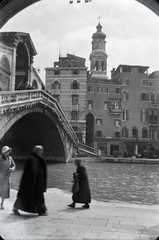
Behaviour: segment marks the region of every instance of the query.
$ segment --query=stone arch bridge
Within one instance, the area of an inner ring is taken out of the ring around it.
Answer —
[[[26,90],[22,91],[12,91],[0,92],[0,132],[1,146],[8,145],[13,148],[12,154],[15,159],[23,159],[28,156],[34,145],[39,144],[44,146],[45,154],[45,158],[48,160],[64,162],[69,160],[77,150],[78,146],[78,139],[64,114],[56,100],[44,91],[42,90]]]

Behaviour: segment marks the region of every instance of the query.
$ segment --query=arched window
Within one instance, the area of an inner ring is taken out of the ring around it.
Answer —
[[[101,68],[103,72],[105,70],[104,65],[104,61],[101,62]]]
[[[122,94],[123,92],[123,101],[127,101],[128,99],[128,91],[127,90],[123,90]]]
[[[55,80],[52,85],[52,89],[60,89],[60,85],[59,81]]]
[[[99,62],[97,60],[95,63],[95,70],[98,71],[99,69]]]
[[[146,122],[148,118],[147,114],[148,116],[147,110],[141,110],[141,120],[142,122]]]
[[[125,127],[123,127],[122,130],[122,137],[127,138],[128,138],[128,129]]]
[[[138,129],[135,127],[133,127],[132,132],[132,138],[138,138]]]
[[[79,84],[77,80],[74,80],[71,85],[71,89],[79,89]]]
[[[7,57],[3,55],[1,59],[1,64],[4,69],[5,70],[10,71],[10,66],[9,61]]]
[[[148,137],[148,132],[147,128],[143,128],[142,131],[142,138],[147,139]]]
[[[151,92],[149,94],[149,101],[154,101],[154,94],[155,93]]]
[[[145,91],[144,90],[141,94],[141,100],[144,101],[148,101],[148,93]]]
[[[32,83],[33,90],[34,89],[38,89],[38,85],[36,80],[34,79]]]
[[[158,93],[156,91],[154,94],[154,101],[157,101],[158,97]]]

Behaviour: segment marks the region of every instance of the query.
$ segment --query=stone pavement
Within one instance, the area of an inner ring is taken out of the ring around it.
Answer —
[[[77,204],[75,209],[69,209],[66,205],[71,203],[71,194],[58,189],[48,189],[45,195],[46,204],[49,212],[48,216],[39,216],[35,214],[29,214],[21,212],[22,216],[17,216],[12,213],[12,207],[16,197],[16,191],[11,189],[11,195],[10,199],[5,200],[5,209],[0,211],[0,234],[3,239],[8,240],[16,239],[17,240],[23,239],[28,240],[50,239],[63,240],[141,240],[156,240],[159,235],[159,206],[155,205],[151,206],[144,205],[117,203],[108,203],[92,201],[90,210],[81,208],[81,204]]]

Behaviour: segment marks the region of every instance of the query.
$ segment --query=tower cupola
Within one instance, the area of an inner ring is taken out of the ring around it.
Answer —
[[[97,31],[92,35],[92,52],[90,55],[90,70],[92,79],[94,77],[106,78],[107,80],[107,59],[108,55],[106,54],[105,47],[106,42],[105,40],[106,36],[107,35],[102,32],[102,27],[100,23],[100,21],[96,27]]]

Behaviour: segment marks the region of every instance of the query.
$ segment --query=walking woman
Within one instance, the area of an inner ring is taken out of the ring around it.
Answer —
[[[11,178],[10,176],[13,171],[14,171],[16,166],[14,160],[13,162],[13,158],[10,156],[9,155],[12,150],[12,149],[7,146],[4,146],[2,149],[2,151],[0,157],[0,189],[1,205],[0,204],[1,209],[4,209],[4,200],[10,197],[10,192]]]
[[[88,177],[86,169],[81,163],[81,159],[75,159],[75,165],[77,166],[76,173],[73,174],[75,182],[76,184],[76,178],[78,178],[78,182],[79,186],[75,188],[74,189],[72,198],[73,202],[69,205],[68,206],[68,207],[75,208],[75,204],[78,203],[84,203],[83,208],[88,208],[90,207],[89,203],[91,202],[91,197],[89,183]]]
[[[46,192],[47,170],[45,161],[43,157],[43,147],[39,145],[36,145],[33,149],[32,153],[31,154],[26,163],[24,170],[16,200],[13,207],[13,211],[15,215],[20,215],[19,209],[23,211],[33,213],[37,213],[40,215],[45,215],[47,210],[45,205],[44,196],[44,192]]]

